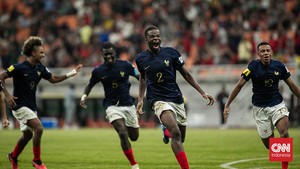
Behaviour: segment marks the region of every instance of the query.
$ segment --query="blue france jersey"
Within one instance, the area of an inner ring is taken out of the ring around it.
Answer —
[[[134,105],[134,100],[132,96],[129,94],[131,85],[129,81],[129,76],[136,76],[137,72],[133,66],[129,62],[120,60],[116,60],[115,64],[111,65],[105,63],[97,67],[92,71],[92,75],[90,79],[90,84],[94,85],[99,82],[101,82],[104,88],[105,95],[105,99],[103,101],[103,106],[106,108],[111,105],[122,106],[129,106]]]
[[[13,78],[13,85],[14,89],[13,92],[13,96],[17,97],[19,99],[15,99],[17,106],[12,109],[16,110],[24,106],[29,108],[34,111],[38,110],[37,109],[36,104],[36,92],[37,86],[41,79],[42,78],[47,79],[51,78],[52,74],[50,72],[45,66],[40,63],[34,66],[30,65],[31,64],[27,61],[21,62],[23,63],[11,65],[10,67],[5,70],[8,75],[8,76]]]
[[[248,68],[244,70],[241,76],[247,81],[251,78],[253,86],[252,92],[253,91],[252,101],[253,105],[261,107],[267,107],[276,105],[282,102],[284,100],[283,99],[279,91],[279,82],[280,80],[284,80],[290,77],[290,73],[286,67],[280,61],[272,60],[268,66],[263,65],[259,60],[253,60],[248,66]]]
[[[139,54],[136,58],[136,63],[141,76],[146,78],[147,92],[146,97],[151,106],[152,106],[155,101],[165,101],[177,103],[179,104],[183,103],[183,99],[182,94],[176,82],[176,70],[181,69],[184,64],[184,62],[178,51],[172,48],[168,47],[161,47],[160,52],[156,55],[152,54],[149,50],[147,50]]]

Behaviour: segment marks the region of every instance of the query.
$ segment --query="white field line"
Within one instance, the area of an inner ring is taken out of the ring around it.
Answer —
[[[253,158],[251,159],[247,159],[235,161],[230,162],[226,163],[220,165],[221,168],[230,169],[239,169],[237,168],[231,167],[231,165],[241,163],[252,161],[261,160],[265,160],[269,158]]]

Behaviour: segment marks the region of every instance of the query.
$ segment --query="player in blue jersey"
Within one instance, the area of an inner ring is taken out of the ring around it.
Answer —
[[[30,36],[24,43],[22,49],[22,54],[26,56],[26,60],[24,62],[12,65],[0,74],[0,79],[3,84],[3,92],[5,95],[6,101],[8,105],[12,111],[14,117],[19,121],[20,125],[20,129],[23,134],[19,139],[13,151],[7,155],[11,163],[12,169],[17,169],[18,167],[17,159],[29,141],[32,139],[33,149],[33,153],[34,157],[32,163],[36,169],[46,169],[46,166],[42,162],[40,157],[41,155],[41,139],[43,132],[43,127],[37,115],[36,96],[37,85],[38,85],[41,79],[45,79],[52,83],[57,83],[65,80],[77,74],[77,72],[81,70],[82,65],[78,65],[75,69],[65,75],[57,76],[53,75],[41,62],[41,61],[45,56],[43,45],[41,38],[36,36]],[[8,77],[13,79],[13,96],[8,92],[6,88],[5,81]]]
[[[164,129],[165,137],[169,134],[172,139],[171,142],[171,146],[174,154],[182,169],[190,168],[188,162],[182,143],[184,142],[186,133],[186,112],[184,106],[184,102],[182,94],[176,81],[176,71],[179,71],[186,81],[199,92],[201,96],[209,101],[208,105],[212,105],[215,101],[213,97],[202,90],[200,86],[184,66],[184,62],[178,51],[170,47],[161,47],[161,36],[159,28],[155,26],[148,26],[144,32],[145,40],[149,48],[136,56],[136,63],[141,76],[139,82],[139,92],[137,108],[137,113],[142,115],[143,99],[147,87],[147,92],[146,97],[152,108],[160,121],[166,129],[165,131]]]
[[[282,79],[288,86],[293,93],[300,99],[300,91],[299,89],[292,80],[290,72],[287,68],[282,62],[272,59],[273,52],[269,43],[265,42],[261,42],[257,47],[257,54],[260,59],[253,60],[243,72],[240,79],[231,92],[227,101],[225,105],[224,116],[226,121],[230,110],[230,105],[231,103],[241,90],[245,83],[251,79],[252,83],[253,91],[252,101],[253,107],[253,114],[259,134],[265,147],[269,150],[269,138],[274,138],[274,132],[275,126],[278,131],[281,138],[288,138],[289,136],[288,130],[289,122],[288,118],[289,114],[288,110],[279,91],[279,83]],[[288,163],[283,161],[282,166],[284,168],[288,168]]]
[[[130,142],[127,137],[129,137],[131,141],[136,141],[139,136],[139,129],[138,118],[136,113],[136,109],[134,103],[134,98],[130,94],[130,87],[129,76],[132,76],[139,80],[139,75],[138,71],[134,68],[132,64],[127,61],[124,61],[116,59],[116,49],[114,45],[110,42],[106,42],[101,44],[100,51],[101,56],[104,58],[104,63],[101,65],[93,69],[91,77],[89,81],[84,90],[80,103],[81,107],[87,108],[86,101],[88,96],[92,89],[97,83],[101,82],[104,88],[105,97],[103,101],[103,105],[106,110],[106,117],[113,126],[119,136],[123,152],[129,161],[132,169],[138,169],[139,167],[134,157]]]

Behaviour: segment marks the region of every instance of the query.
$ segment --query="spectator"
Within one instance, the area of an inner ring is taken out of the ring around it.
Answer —
[[[77,108],[76,99],[75,85],[74,84],[70,84],[66,93],[65,92],[64,103],[65,116],[64,121],[64,128],[67,129],[72,128],[76,128],[77,126],[75,122],[76,108]]]

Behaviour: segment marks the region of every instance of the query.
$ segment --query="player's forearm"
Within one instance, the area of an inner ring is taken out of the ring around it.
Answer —
[[[84,95],[88,96],[90,93],[92,88],[88,85],[88,87],[87,85],[85,89],[84,90],[83,95]]]
[[[189,74],[190,75],[186,76],[186,81],[202,95],[206,94],[205,93],[202,88],[201,88],[199,83]]]
[[[52,75],[52,76],[49,80],[49,82],[54,83],[58,83],[63,81],[67,79],[68,77],[66,75],[58,76]]]
[[[0,102],[1,110],[2,118],[3,120],[7,119],[7,115],[6,108],[5,99],[4,101],[3,95],[4,94],[0,93]]]
[[[143,100],[146,88],[145,78],[144,80],[144,78],[140,78],[139,83],[139,90],[138,101],[142,101]]]
[[[225,107],[229,107],[231,103],[236,97],[240,91],[242,89],[240,87],[236,86],[232,91],[229,96],[226,102]]]
[[[179,71],[186,81],[194,88],[203,96],[205,93],[202,89],[199,84],[189,72],[185,67],[181,67],[183,68],[179,70]]]
[[[299,99],[300,99],[300,91],[298,87],[296,86],[292,87],[290,89],[295,96]]]

